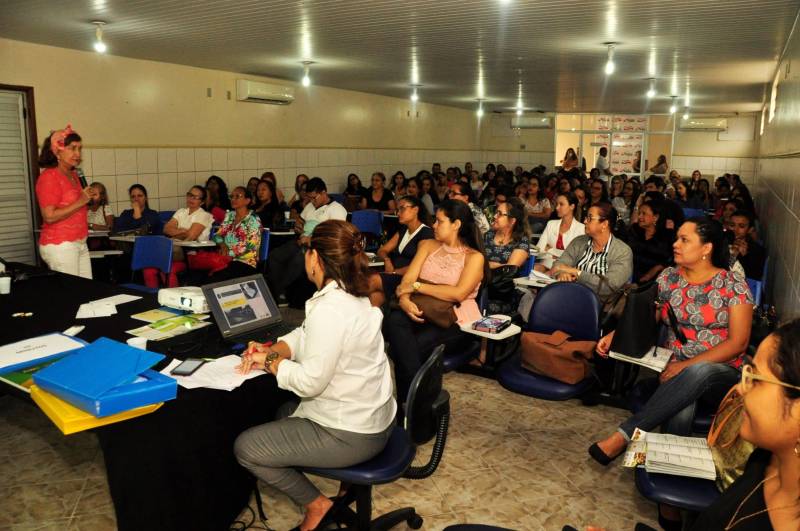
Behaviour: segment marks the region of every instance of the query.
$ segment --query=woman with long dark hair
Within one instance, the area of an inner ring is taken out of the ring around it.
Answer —
[[[81,164],[82,138],[68,124],[65,129],[52,132],[44,141],[39,159],[39,166],[45,168],[36,180],[35,190],[43,221],[39,241],[39,252],[43,259],[52,270],[91,279],[92,273],[88,247],[86,241],[88,235],[87,204],[98,196],[97,190],[90,186],[83,187],[76,169]]]
[[[147,190],[142,184],[133,184],[128,189],[129,197],[132,208],[124,210],[116,219],[114,223],[114,228],[115,232],[121,232],[137,230],[145,234],[158,234],[161,230],[161,222],[158,213],[149,207]]]
[[[266,179],[262,179],[257,186],[256,191],[251,204],[263,227],[268,229],[272,229],[280,225],[284,218],[285,206],[278,199],[275,186],[271,180]]]
[[[279,387],[297,395],[301,400],[290,416],[251,428],[239,435],[233,448],[238,462],[261,480],[287,495],[297,504],[305,507],[305,518],[298,529],[324,529],[323,519],[333,504],[297,467],[343,468],[367,461],[383,450],[394,427],[397,406],[392,394],[391,369],[384,350],[384,341],[381,333],[382,313],[369,303],[368,262],[364,251],[365,237],[352,225],[342,220],[326,220],[316,226],[304,251],[305,274],[318,290],[306,304],[306,318],[302,325],[272,344],[253,344],[243,353],[240,371],[246,373],[252,370],[265,371],[275,375]]]
[[[231,209],[231,204],[228,189],[226,183],[219,176],[213,175],[207,179],[205,187],[206,189],[206,197],[204,205],[204,209],[211,214],[214,219],[215,223],[222,223],[227,211]]]
[[[392,311],[388,320],[386,333],[391,346],[391,356],[394,361],[398,397],[406,397],[412,378],[436,346],[443,343],[452,348],[463,336],[458,325],[474,321],[481,317],[476,298],[479,287],[487,269],[482,241],[467,202],[448,200],[441,203],[437,211],[434,226],[435,239],[420,242],[417,252],[396,291],[399,301],[399,309]],[[426,316],[412,300],[411,295],[417,293],[454,304],[456,322],[446,329],[426,320]]]

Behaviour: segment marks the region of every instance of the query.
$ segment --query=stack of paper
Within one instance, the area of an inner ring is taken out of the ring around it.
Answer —
[[[86,345],[84,341],[61,334],[55,333],[24,340],[9,344],[0,347],[0,372],[5,373],[41,363],[48,359],[58,356]]]
[[[129,334],[140,337],[144,337],[149,340],[156,341],[177,336],[202,327],[208,326],[210,323],[202,321],[191,316],[176,316],[156,321],[144,326],[126,331]]]
[[[262,371],[252,370],[246,374],[239,373],[236,368],[241,362],[241,357],[234,355],[229,355],[206,363],[189,376],[178,376],[170,374],[171,370],[178,366],[183,360],[173,360],[166,368],[162,370],[162,374],[172,377],[184,388],[191,389],[203,387],[213,389],[231,391],[239,387],[247,380],[266,374]]]
[[[544,273],[535,270],[531,270],[529,277],[530,280],[535,280],[543,284],[550,284],[555,282],[557,280]]]
[[[613,351],[609,353],[609,357],[646,367],[658,372],[662,372],[671,359],[673,354],[671,350],[666,348],[655,346],[641,358],[630,357]]]
[[[623,460],[623,466],[628,467],[643,466],[648,472],[684,476],[712,480],[716,479],[716,471],[712,453],[705,438],[685,437],[667,434],[649,433],[637,428],[634,433]]]
[[[131,295],[122,294],[100,299],[81,304],[76,315],[76,319],[80,319],[101,317],[105,317],[116,314],[116,305],[125,303],[140,299],[141,297]]]

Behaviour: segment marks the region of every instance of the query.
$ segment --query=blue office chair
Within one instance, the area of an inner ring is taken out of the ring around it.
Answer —
[[[133,249],[131,265],[132,274],[145,268],[154,267],[163,273],[167,273],[171,270],[172,264],[172,255],[173,243],[171,239],[163,236],[138,236],[135,240]],[[157,293],[159,288],[149,288],[143,285],[131,282],[121,286],[149,293]]]
[[[383,231],[383,215],[380,211],[374,210],[359,210],[352,213],[351,223],[356,226],[361,233],[367,238],[367,250],[372,251],[376,250],[378,246],[378,242]]]
[[[266,228],[262,228],[262,233],[261,244],[260,244],[258,260],[261,267],[262,272],[266,273],[266,266],[269,252],[270,236],[270,230]]]
[[[424,520],[411,507],[399,509],[372,520],[372,486],[392,482],[401,477],[412,479],[423,479],[432,475],[440,463],[445,446],[450,416],[449,394],[442,387],[444,369],[442,359],[444,346],[440,345],[420,369],[411,383],[406,402],[405,427],[395,427],[383,452],[366,462],[342,469],[318,468],[302,468],[303,472],[350,484],[347,494],[337,499],[326,517],[351,529],[368,530],[387,530],[405,521],[410,528],[419,530]],[[415,456],[417,446],[435,437],[433,451],[428,463],[422,466],[411,466]],[[356,512],[349,507],[356,502]]]
[[[535,299],[524,331],[529,331],[549,334],[557,330],[563,331],[575,339],[597,341],[600,336],[599,325],[600,303],[594,292],[582,285],[575,283],[558,282],[547,286],[540,291]],[[566,400],[577,397],[587,391],[591,385],[591,379],[588,378],[576,384],[568,384],[528,371],[521,366],[520,354],[516,354],[500,366],[497,374],[498,382],[505,388],[514,392],[547,400]]]
[[[523,277],[527,277],[530,273],[534,266],[536,257],[535,255],[530,255],[528,259],[518,270],[516,276],[519,278]]]
[[[704,209],[686,208],[682,208],[685,219],[697,217],[706,217],[706,213]]]
[[[701,512],[713,503],[720,495],[714,481],[674,475],[648,473],[642,466],[635,470],[635,483],[638,491],[647,499],[654,502],[669,505],[693,512]]]
[[[762,290],[762,281],[754,280],[756,279],[746,278],[746,281],[753,297],[755,304],[756,309],[761,306]]]
[[[159,219],[162,225],[162,226],[168,222],[173,216],[175,212],[176,211],[169,210],[165,210],[163,211],[159,211],[158,214]]]

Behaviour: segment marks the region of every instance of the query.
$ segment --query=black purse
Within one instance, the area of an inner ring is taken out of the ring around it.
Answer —
[[[498,301],[508,301],[510,302],[515,292],[515,286],[513,281],[516,276],[518,270],[518,266],[509,265],[505,265],[492,270],[488,287],[488,296],[489,300]]]
[[[624,306],[620,315],[617,319],[614,336],[609,350],[631,357],[641,358],[656,345],[658,333],[658,325],[655,313],[655,303],[658,291],[658,284],[653,281],[640,286],[634,284],[626,287]]]

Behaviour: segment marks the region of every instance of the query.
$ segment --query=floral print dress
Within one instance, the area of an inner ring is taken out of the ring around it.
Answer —
[[[729,335],[729,315],[731,307],[741,304],[755,304],[752,295],[744,278],[737,273],[723,269],[706,282],[695,284],[688,282],[675,267],[669,267],[662,271],[658,278],[658,302],[662,303],[661,312],[662,322],[669,322],[665,302],[669,302],[676,316],[678,326],[687,338],[686,344],[679,342],[671,328],[669,332],[668,346],[679,360],[686,360],[705,352],[726,340]],[[727,363],[737,369],[743,364],[743,353]]]
[[[236,214],[233,210],[226,213],[225,217],[219,229],[214,237],[214,241],[218,244],[223,243],[227,246],[229,256],[235,260],[239,261],[256,268],[261,241],[262,226],[258,217],[251,211],[236,225],[235,220]]]

